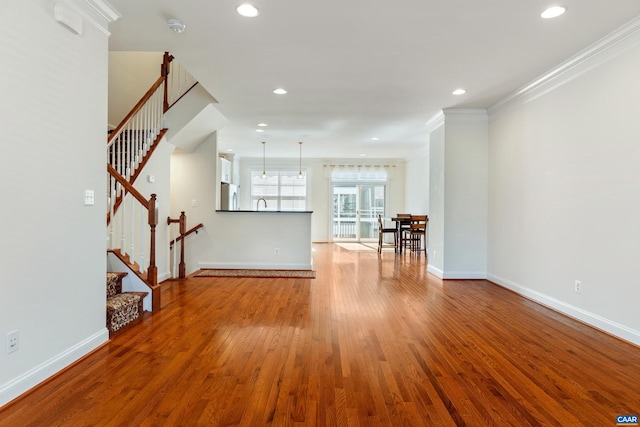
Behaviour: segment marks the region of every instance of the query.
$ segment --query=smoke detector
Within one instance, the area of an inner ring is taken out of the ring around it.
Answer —
[[[186,25],[181,21],[178,19],[169,19],[168,21],[168,25],[173,31],[177,33],[181,33],[186,29]]]

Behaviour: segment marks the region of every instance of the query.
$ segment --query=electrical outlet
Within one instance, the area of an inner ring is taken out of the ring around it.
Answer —
[[[6,353],[8,354],[17,351],[19,348],[19,334],[18,330],[15,330],[8,333],[7,332],[6,341]]]
[[[274,253],[275,255],[279,255],[280,253],[280,249],[278,248],[274,248]]]
[[[433,257],[432,255],[433,259],[436,259],[436,252],[438,251],[434,250],[433,251]]]
[[[576,280],[575,283],[574,287],[575,293],[580,294],[582,290],[581,281]]]

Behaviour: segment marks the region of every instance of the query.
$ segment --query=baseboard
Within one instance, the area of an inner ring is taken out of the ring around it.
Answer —
[[[167,280],[171,278],[171,275],[170,271],[166,271],[168,272],[165,272],[158,274],[158,283],[160,283]]]
[[[62,370],[108,341],[109,337],[108,330],[105,328],[68,349],[8,382],[4,384],[0,385],[0,407],[8,403],[39,384]]]
[[[635,330],[606,318],[574,306],[526,287],[520,285],[498,276],[489,274],[487,280],[512,291],[524,297],[591,326],[597,329],[612,335],[636,345],[640,346],[640,331]]]
[[[476,279],[486,279],[487,275],[486,272],[461,271],[460,271],[445,271],[442,278],[446,280],[448,279],[452,280],[457,279],[461,280]]]
[[[486,279],[487,277],[486,272],[460,271],[444,271],[429,264],[426,270],[441,279],[448,280],[460,279],[458,280],[477,279]]]
[[[444,274],[442,270],[437,268],[430,264],[428,264],[427,269],[427,271],[431,273],[437,277],[441,279],[443,279]]]
[[[198,265],[200,268],[239,269],[265,269],[288,270],[312,270],[312,264],[302,264],[292,263],[280,264],[258,263],[235,263],[213,262],[199,262]]]

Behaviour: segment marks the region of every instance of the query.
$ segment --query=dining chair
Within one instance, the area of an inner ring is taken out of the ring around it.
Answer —
[[[424,247],[425,257],[427,256],[427,246],[426,237],[428,221],[428,215],[411,215],[411,221],[407,233],[411,251],[420,252]]]
[[[398,226],[398,244],[400,247],[400,252],[404,248],[408,247],[409,239],[408,234],[404,234],[410,230],[411,214],[401,214],[396,214],[396,218],[400,220]]]
[[[378,215],[379,236],[378,243],[378,253],[382,252],[383,243],[385,234],[393,234],[393,238],[394,238],[393,242],[394,252],[398,251],[397,250],[397,228],[385,228],[383,223],[382,216]]]

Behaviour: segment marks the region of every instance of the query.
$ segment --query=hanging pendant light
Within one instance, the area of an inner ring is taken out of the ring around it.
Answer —
[[[267,178],[266,169],[266,141],[264,141],[262,142],[263,146],[263,167],[262,178],[265,179]]]
[[[302,146],[303,142],[301,140],[299,143],[299,170],[298,179],[302,179],[304,177],[302,172],[301,167]]]

